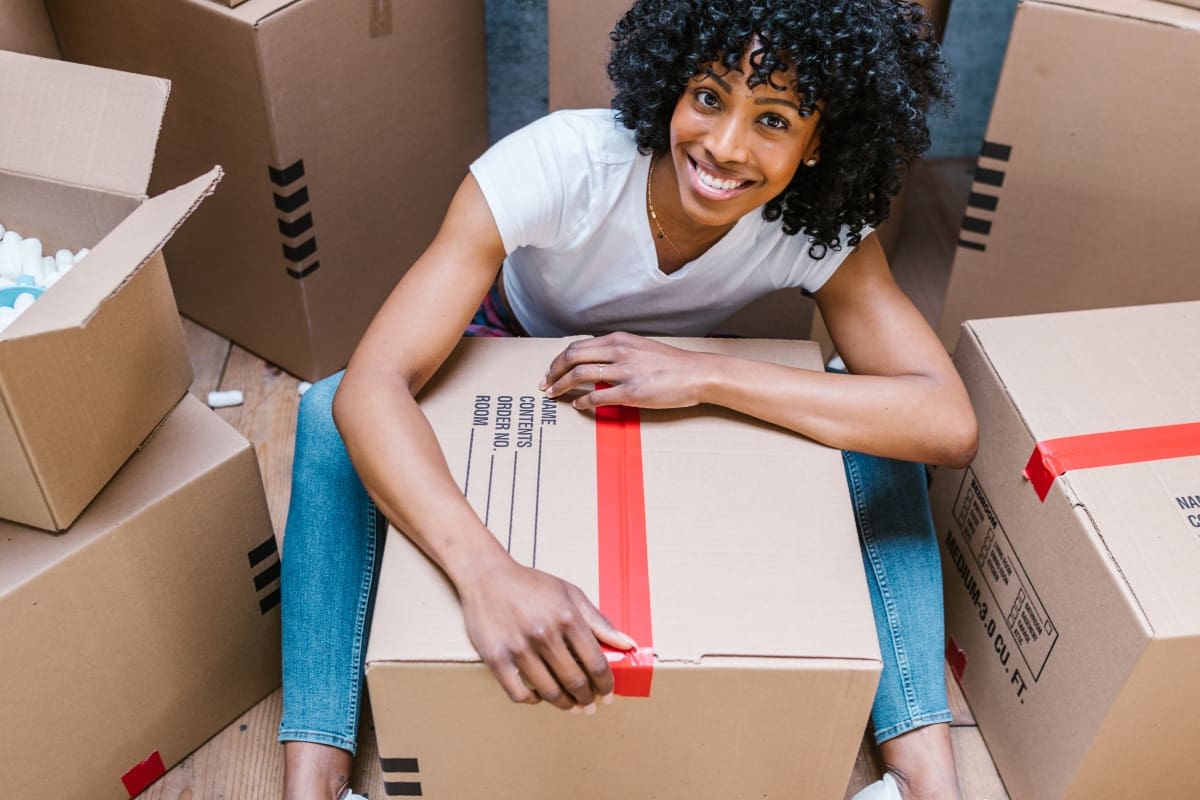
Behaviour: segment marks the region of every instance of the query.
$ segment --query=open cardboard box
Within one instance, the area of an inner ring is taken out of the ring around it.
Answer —
[[[367,677],[388,794],[444,798],[500,796],[530,800],[731,797],[842,797],[866,726],[881,662],[841,453],[775,427],[715,407],[657,411],[605,420],[542,396],[536,387],[548,363],[567,342],[554,339],[466,339],[420,397],[453,473],[477,512],[515,558],[573,582],[641,646],[637,658],[614,665],[618,697],[592,717],[511,703],[467,639],[458,599],[444,575],[398,531],[388,533],[367,659]],[[813,343],[731,339],[666,339],[679,345],[821,370]]]
[[[279,557],[253,446],[191,395],[185,397],[140,451],[127,462],[65,536],[53,537],[20,525],[0,522],[0,783],[13,798],[24,785],[49,798],[131,798],[280,684]]]
[[[1200,797],[1200,772],[1192,759],[1200,733],[1200,581],[1200,373],[1193,366],[1200,329],[1200,301],[971,321],[965,325],[954,357],[979,416],[979,453],[968,470],[937,469],[931,490],[934,518],[942,548],[950,660],[1008,793],[1019,800]]]
[[[0,127],[0,222],[25,236],[41,238],[44,252],[89,247],[92,252],[0,335],[0,517],[52,531],[66,529],[186,392],[193,373],[160,247],[220,180],[220,168],[148,201],[145,193],[170,84],[163,80],[0,51],[0,102],[12,124]]]

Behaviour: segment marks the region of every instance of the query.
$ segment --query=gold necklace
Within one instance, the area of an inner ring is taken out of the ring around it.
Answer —
[[[650,161],[647,185],[647,204],[649,213],[658,231],[657,238],[666,241],[676,253],[678,255],[682,254],[679,249],[670,239],[666,234],[662,226],[657,217],[653,204],[651,190],[654,165],[657,156],[652,156]]]

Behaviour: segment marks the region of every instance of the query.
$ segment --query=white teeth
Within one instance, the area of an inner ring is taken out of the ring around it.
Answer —
[[[719,190],[731,190],[740,186],[743,182],[734,180],[721,180],[706,172],[697,165],[696,170],[700,182],[706,186]]]

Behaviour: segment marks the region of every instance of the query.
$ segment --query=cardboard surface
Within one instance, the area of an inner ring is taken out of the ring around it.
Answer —
[[[839,452],[725,410],[707,408],[641,413],[640,431],[649,607],[654,665],[649,697],[619,697],[593,717],[570,716],[545,705],[533,708],[512,704],[480,661],[466,635],[458,601],[447,579],[398,531],[389,532],[367,660],[371,703],[387,781],[421,783],[422,797],[445,798],[491,795],[528,798],[688,797],[834,797],[843,792],[861,739],[881,665],[850,502]],[[565,339],[491,340],[465,340],[420,398],[464,494],[515,559],[570,580],[604,609],[598,481],[608,468],[598,461],[595,418],[537,393],[536,382]],[[752,340],[682,340],[680,345],[820,370],[819,353],[811,343]],[[612,602],[637,604],[633,590]]]
[[[0,0],[0,19],[3,23],[0,27],[0,50],[13,51],[48,58],[58,58],[60,54],[43,0]]]
[[[980,421],[980,453],[967,471],[937,469],[932,490],[934,517],[942,547],[948,633],[967,657],[962,687],[1010,796],[1022,798],[1194,797],[1200,794],[1200,773],[1192,767],[1188,747],[1200,734],[1200,690],[1191,678],[1200,649],[1200,587],[1193,578],[1200,563],[1200,440],[1191,456],[1087,468],[1070,468],[1053,482],[1044,503],[1022,474],[1036,443],[1067,437],[1200,422],[1200,376],[1181,366],[1200,335],[1200,302],[972,321],[966,325],[955,357]]]
[[[226,168],[222,189],[165,250],[181,312],[304,379],[315,380],[341,368],[386,295],[431,240],[468,165],[487,145],[483,3],[479,0],[347,4],[338,0],[251,0],[232,9],[211,0],[112,0],[102,5],[86,0],[53,0],[48,5],[66,55],[75,60],[167,77],[174,85],[151,185],[154,191],[173,186],[218,162]],[[450,57],[453,69],[424,69],[414,65],[441,64]]]
[[[187,390],[193,376],[160,248],[220,180],[220,168],[142,203],[168,87],[161,79],[0,52],[0,102],[17,110],[22,123],[0,131],[0,222],[24,235],[40,237],[44,252],[89,247],[92,252],[0,335],[0,477],[7,489],[0,496],[0,517],[49,530],[65,530]],[[62,125],[62,107],[73,108],[72,125]]]
[[[0,649],[0,704],[5,721],[0,731],[0,782],[19,787],[35,775],[40,791],[57,798],[128,798],[122,776],[155,753],[168,769],[279,684],[279,630],[277,552],[253,447],[197,400],[187,396],[140,452],[129,461],[66,535],[57,538],[14,524],[0,522],[0,628],[8,645]]]
[[[1200,164],[1193,145],[1200,107],[1192,76],[1200,73],[1200,11],[1151,0],[1026,0],[1018,8],[950,279],[940,334],[950,349],[964,319],[1200,299],[1200,269],[1196,269],[1195,253],[1200,245],[1200,198],[1194,190]]]

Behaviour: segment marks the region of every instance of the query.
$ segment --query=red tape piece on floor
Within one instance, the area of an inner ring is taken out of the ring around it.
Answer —
[[[155,750],[150,756],[129,770],[122,776],[121,780],[131,798],[139,794],[147,788],[155,781],[164,775],[166,771],[163,761],[159,752]]]
[[[616,695],[649,697],[653,671],[653,654],[640,425],[638,409],[621,406],[604,406],[596,409],[596,439],[600,610],[618,629],[632,637],[639,644],[635,650],[627,652],[604,647],[614,675]]]
[[[1037,444],[1022,474],[1031,481],[1040,500],[1044,501],[1056,478],[1070,470],[1117,465],[1200,455],[1200,423],[1188,423],[1082,435],[1045,440]]]

